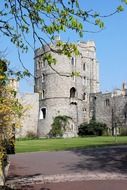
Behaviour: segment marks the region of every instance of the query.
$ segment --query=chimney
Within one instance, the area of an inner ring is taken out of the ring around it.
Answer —
[[[123,82],[122,87],[122,94],[123,96],[127,96],[127,86],[126,82]]]

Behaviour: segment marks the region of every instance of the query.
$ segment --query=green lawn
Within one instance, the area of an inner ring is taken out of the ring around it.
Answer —
[[[114,145],[127,144],[127,136],[125,137],[116,137],[116,140],[115,137],[91,137],[79,138],[61,139],[46,139],[28,140],[20,140],[16,141],[16,151],[17,153],[26,152],[46,151],[54,151],[63,150],[67,150],[75,148],[80,148],[97,147],[110,145]]]

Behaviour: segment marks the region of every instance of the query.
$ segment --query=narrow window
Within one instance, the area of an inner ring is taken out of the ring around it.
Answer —
[[[110,106],[110,100],[108,99],[105,100],[105,105],[108,106]]]
[[[43,61],[43,67],[47,66],[46,65],[46,61]]]
[[[75,57],[72,57],[71,60],[72,67],[73,66],[75,65]]]
[[[83,95],[83,100],[86,100],[87,98],[87,96],[85,92]]]
[[[38,69],[41,69],[41,61],[39,59],[38,64]]]
[[[42,94],[42,99],[46,98],[45,97],[45,91],[43,89]]]
[[[83,67],[83,71],[87,70],[86,69],[86,64],[84,62]]]
[[[43,68],[47,66],[46,65],[47,61],[45,60],[42,61],[42,66]]]
[[[87,81],[85,75],[83,78],[82,84],[83,82],[83,85],[87,85]]]
[[[125,120],[127,120],[127,113],[125,111],[124,116]]]
[[[70,90],[70,98],[74,98],[76,94],[76,90],[73,86]]]
[[[45,76],[46,75],[42,74],[42,84],[45,80]]]
[[[40,119],[45,119],[46,117],[46,107],[45,109],[44,107],[40,109]]]

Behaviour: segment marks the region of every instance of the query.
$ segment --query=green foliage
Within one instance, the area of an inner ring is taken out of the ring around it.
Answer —
[[[78,131],[78,135],[81,136],[89,135],[102,136],[107,130],[106,124],[94,121],[95,120],[91,120],[89,124],[88,123],[84,123],[79,126]]]
[[[34,47],[39,42],[42,47],[48,44],[54,40],[56,35],[59,35],[60,32],[65,32],[68,30],[72,30],[77,33],[82,38],[85,31],[84,26],[85,22],[87,25],[88,23],[93,25],[93,31],[97,25],[100,29],[104,29],[104,23],[102,18],[111,16],[115,14],[124,10],[125,3],[127,5],[127,0],[121,0],[121,5],[118,6],[115,11],[110,13],[107,15],[103,15],[95,10],[91,9],[90,11],[82,8],[78,0],[67,0],[65,1],[61,0],[57,1],[49,0],[50,1],[45,0],[41,0],[29,1],[25,0],[21,1],[15,0],[5,0],[0,2],[0,33],[9,38],[11,42],[23,51],[26,52],[28,51],[28,47]],[[65,44],[61,44],[60,47],[62,53],[68,56],[70,56],[66,50]],[[74,50],[74,48],[72,48],[72,44],[67,43],[68,48]],[[33,44],[31,44],[31,36],[33,39]],[[50,40],[45,40],[48,38]]]
[[[23,114],[24,110],[23,111],[23,106],[21,105],[16,97],[15,91],[13,87],[9,82],[7,70],[7,65],[6,61],[2,60],[0,60],[0,176],[4,176],[3,175],[4,168],[7,163],[7,154],[14,153],[15,153],[14,145],[15,141],[15,130],[14,130],[16,126],[20,126],[20,119]]]
[[[120,12],[124,11],[124,7],[120,5],[120,6],[117,7],[117,11]]]
[[[34,132],[30,131],[28,131],[26,137],[24,138],[28,140],[29,138],[29,140],[36,139],[38,138],[36,134]]]
[[[104,22],[99,19],[96,19],[95,22],[96,26],[97,24],[102,30],[104,27]]]
[[[126,4],[127,4],[127,0],[121,0]]]
[[[51,137],[62,137],[64,132],[65,132],[66,129],[65,128],[67,124],[69,119],[71,119],[71,118],[65,115],[62,116],[60,115],[55,117],[52,125],[52,129],[50,130],[49,135]]]
[[[127,136],[127,127],[121,127],[120,130],[120,136]]]

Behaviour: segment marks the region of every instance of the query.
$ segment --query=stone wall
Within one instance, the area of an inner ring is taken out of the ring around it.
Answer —
[[[62,115],[66,115],[71,117],[74,125],[72,133],[72,136],[77,134],[77,129],[79,125],[85,121],[89,121],[89,93],[95,93],[99,91],[99,78],[98,64],[96,60],[96,50],[94,42],[81,42],[77,44],[77,46],[80,52],[80,55],[75,57],[74,54],[70,59],[63,55],[59,55],[54,53],[51,54],[57,61],[57,65],[52,65],[53,69],[45,62],[43,60],[44,49],[39,49],[35,51],[35,92],[39,93],[39,119],[38,132],[39,136],[43,136],[47,135],[50,130],[52,126],[54,116]],[[72,76],[72,72],[80,72],[79,76]],[[71,97],[70,92],[73,87],[75,95]],[[47,51],[46,47],[44,51]]]
[[[127,127],[127,96],[119,93],[119,94],[114,96],[114,94],[113,93],[109,93],[101,94],[103,93],[98,93],[96,94],[91,94],[90,101],[90,118],[94,118],[98,121],[104,123],[108,124],[107,125],[111,130],[111,132],[112,134],[119,133],[119,128],[123,127]]]
[[[21,122],[22,126],[21,128],[17,129],[16,130],[16,138],[23,137],[27,136],[27,135],[29,132],[34,134],[37,135],[38,120],[39,106],[39,95],[36,93],[27,94],[29,93],[25,94],[18,94],[18,98],[19,100],[26,110],[26,113],[25,111],[24,116]]]

